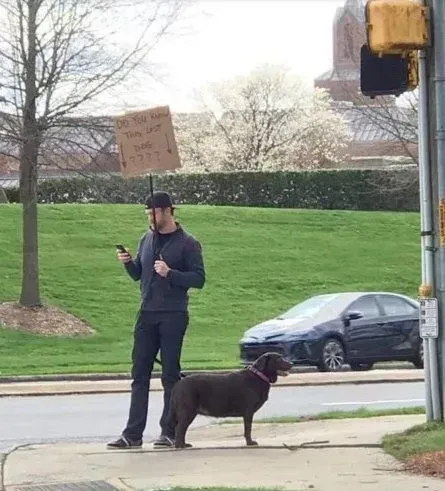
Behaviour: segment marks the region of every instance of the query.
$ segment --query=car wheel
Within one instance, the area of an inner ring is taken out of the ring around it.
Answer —
[[[373,365],[373,363],[349,363],[352,371],[366,371],[372,369]]]
[[[417,356],[416,357],[413,361],[414,366],[419,369],[425,368],[424,367],[424,349],[423,340],[421,339],[419,343]]]
[[[333,372],[340,371],[345,362],[345,356],[344,349],[342,344],[339,340],[332,338],[326,340],[322,348],[321,353],[321,357],[317,368],[321,371],[328,372],[326,371]]]

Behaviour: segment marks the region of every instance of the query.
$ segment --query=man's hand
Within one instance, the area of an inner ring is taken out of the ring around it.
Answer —
[[[165,263],[162,257],[163,256],[160,256],[160,260],[156,260],[154,264],[154,269],[158,275],[159,274],[162,277],[166,278],[170,270],[169,266]]]
[[[123,264],[125,264],[131,261],[131,255],[128,253],[130,252],[125,253],[119,252],[117,249],[117,259]]]

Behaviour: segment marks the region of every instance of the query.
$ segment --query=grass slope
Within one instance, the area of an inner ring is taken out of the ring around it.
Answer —
[[[329,411],[311,415],[301,416],[285,416],[265,418],[255,420],[255,424],[289,424],[305,422],[309,421],[328,420],[355,419],[362,419],[398,415],[410,415],[425,414],[425,407],[416,406],[414,407],[391,408],[381,409],[370,409],[363,407],[350,411]],[[220,424],[239,424],[243,422],[242,418],[232,419],[222,420]]]
[[[386,435],[383,440],[383,446],[386,452],[398,459],[405,460],[413,456],[435,451],[443,451],[445,448],[445,427],[444,423],[438,422],[431,422],[414,426],[401,433]]]
[[[282,311],[313,294],[346,290],[386,290],[415,295],[419,280],[420,259],[419,242],[419,219],[417,214],[265,209],[198,206],[183,206],[178,212],[179,219],[203,244],[208,282],[203,290],[190,292],[191,321],[183,351],[183,369],[235,367],[238,363],[238,342],[245,329]],[[0,329],[0,375],[19,374],[128,371],[134,319],[139,301],[138,285],[125,274],[115,258],[114,244],[123,243],[133,251],[146,225],[143,207],[135,205],[74,205],[43,205],[39,207],[41,292],[44,303],[55,304],[88,322],[97,330],[97,335],[87,339],[57,339]],[[16,300],[19,296],[21,277],[21,208],[17,205],[0,205],[0,212],[0,301]]]

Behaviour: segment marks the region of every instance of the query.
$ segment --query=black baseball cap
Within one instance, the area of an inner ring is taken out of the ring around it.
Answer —
[[[154,208],[174,208],[173,202],[169,194],[165,192],[161,191],[153,192],[153,196],[148,196],[145,202],[145,206],[147,209]]]

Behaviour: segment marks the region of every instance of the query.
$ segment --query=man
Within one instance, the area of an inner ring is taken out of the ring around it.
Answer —
[[[205,282],[205,273],[200,243],[185,231],[175,219],[173,202],[166,192],[156,192],[146,202],[146,212],[149,216],[150,230],[142,236],[135,259],[127,253],[118,252],[117,256],[132,279],[140,281],[141,295],[141,305],[134,331],[131,400],[128,421],[121,437],[106,446],[113,449],[128,449],[141,447],[143,434],[147,419],[149,387],[154,360],[160,349],[162,368],[162,382],[164,390],[164,409],[160,420],[161,436],[154,442],[154,446],[174,446],[174,429],[168,419],[169,404],[172,387],[180,378],[180,358],[183,339],[188,323],[188,288],[202,288]],[[153,208],[155,213],[155,221],[153,215]]]

